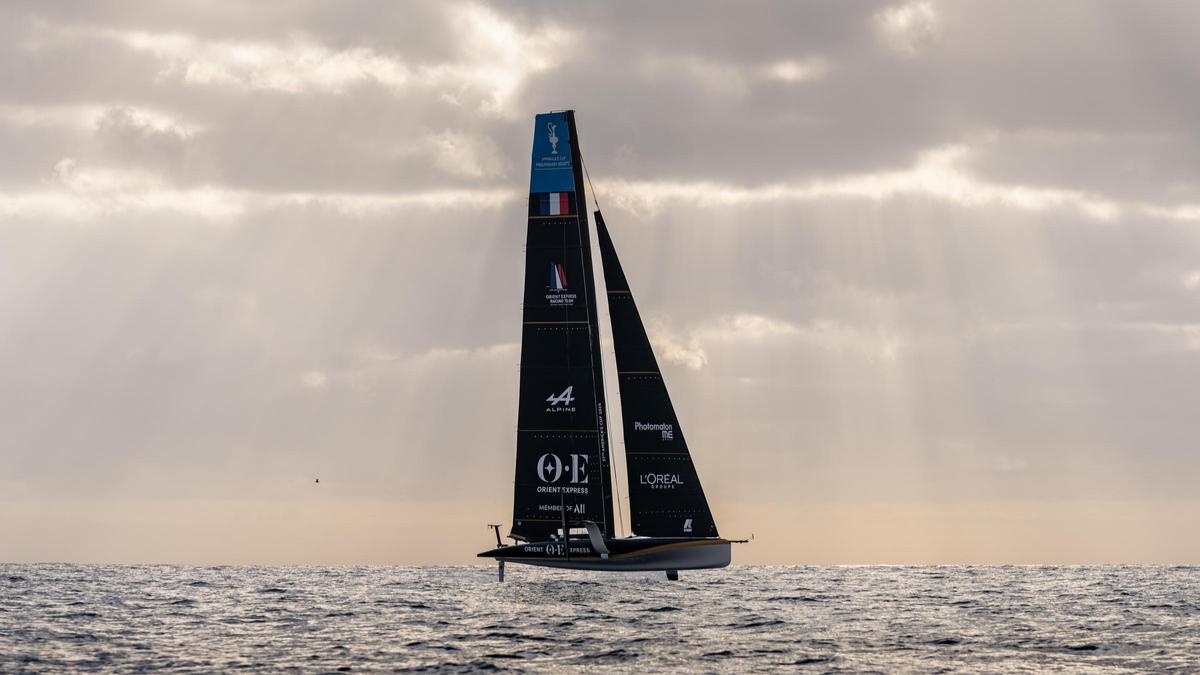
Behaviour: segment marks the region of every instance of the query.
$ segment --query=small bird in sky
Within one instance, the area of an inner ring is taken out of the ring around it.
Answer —
[[[316,478],[314,481],[314,483],[319,484],[319,478]]]

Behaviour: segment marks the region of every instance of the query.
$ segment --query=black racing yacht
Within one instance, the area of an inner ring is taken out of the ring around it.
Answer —
[[[584,570],[666,571],[668,579],[678,579],[678,570],[726,567],[731,561],[730,541],[720,537],[656,359],[602,215],[595,211],[595,224],[607,292],[622,413],[631,534],[619,537],[614,527],[614,483],[606,413],[596,294],[580,151],[573,110],[535,116],[527,233],[513,523],[508,537],[515,543],[503,545],[499,525],[494,525],[497,547],[477,555],[497,560],[502,582],[505,562]]]

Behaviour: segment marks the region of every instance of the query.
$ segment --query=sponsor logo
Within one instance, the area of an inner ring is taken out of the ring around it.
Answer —
[[[667,441],[674,440],[674,426],[670,423],[645,423],[634,421],[634,431],[659,431],[661,434],[661,441]]]
[[[570,484],[585,484],[589,482],[588,471],[589,458],[587,454],[573,453],[569,454],[569,461],[565,463],[560,456],[554,453],[545,453],[537,460],[536,471],[539,479],[544,483],[556,483],[565,476]]]
[[[560,458],[556,455],[548,453],[542,455],[538,461],[536,469],[540,481],[550,483],[557,482],[561,476],[563,471],[563,464]]]
[[[521,545],[522,552],[536,555],[543,554],[549,557],[564,557],[567,553],[567,547],[565,543],[559,542],[531,545]],[[595,551],[589,546],[570,546],[570,554],[591,554]]]
[[[682,531],[686,533],[692,533],[692,525],[693,519],[689,518],[685,520],[683,526]]]
[[[639,475],[639,483],[652,489],[673,489],[677,486],[684,484],[679,474],[661,473],[649,473]]]
[[[644,473],[638,477],[638,483],[644,485],[648,485],[653,489],[668,489],[673,490],[675,485],[683,485],[683,479],[679,477],[679,473]]]
[[[550,262],[550,283],[547,287],[548,291],[545,297],[548,304],[552,306],[573,306],[577,296],[568,287],[564,265],[554,262]]]
[[[550,273],[550,282],[549,289],[557,291],[562,291],[567,289],[567,282],[564,267],[560,264],[552,262]]]
[[[570,192],[574,190],[573,154],[570,147],[570,126],[564,113],[538,114],[537,121],[531,130],[534,139],[530,183],[531,197],[541,194]],[[531,215],[539,215],[536,211],[536,205],[531,201]]]
[[[537,508],[540,512],[557,513],[562,513],[562,504],[554,503],[556,504],[539,504]],[[586,515],[586,504],[581,503],[571,505],[567,505],[567,512],[570,514],[581,515]],[[588,494],[584,490],[581,494]],[[539,492],[543,492],[541,489]]]
[[[554,413],[563,412],[575,412],[575,407],[572,405],[575,399],[573,396],[573,385],[569,385],[559,394],[552,394],[546,398],[546,402],[550,404],[546,409],[546,412]]]

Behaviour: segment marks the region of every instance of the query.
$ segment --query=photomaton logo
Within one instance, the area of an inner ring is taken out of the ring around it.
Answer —
[[[660,431],[662,441],[670,441],[674,440],[674,425],[671,423],[645,423],[638,421],[634,421],[634,431]]]

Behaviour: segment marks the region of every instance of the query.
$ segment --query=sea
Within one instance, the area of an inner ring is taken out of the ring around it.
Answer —
[[[988,672],[1200,672],[1200,567],[1085,566],[1077,567],[736,566],[721,570],[681,572],[679,581],[667,581],[663,573],[596,573],[552,570],[509,565],[504,583],[499,583],[493,566],[357,567],[147,566],[0,564],[0,673],[120,672],[465,672],[488,671],[549,672]]]

